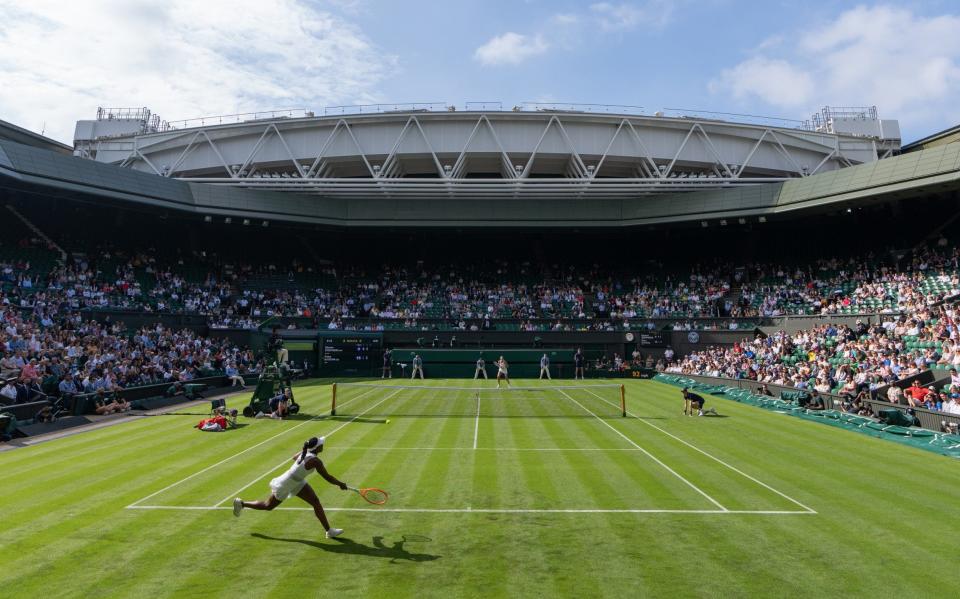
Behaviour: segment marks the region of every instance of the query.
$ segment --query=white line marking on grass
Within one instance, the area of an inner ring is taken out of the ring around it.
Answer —
[[[477,403],[477,408],[476,415],[474,436],[473,443],[473,449],[476,450],[478,442],[478,436],[480,417],[480,393],[478,392],[476,393]]]
[[[640,446],[628,437],[587,408],[564,391],[561,391],[562,394],[585,411],[595,417],[598,421],[602,423],[665,469],[708,500],[724,512],[729,511],[725,507],[705,492],[670,467],[652,454]]]
[[[265,476],[291,461],[292,459],[288,458],[274,466],[235,492],[230,494],[225,498],[215,503],[213,507],[217,507],[230,500],[239,496],[239,494],[257,482]],[[329,437],[353,422],[366,413],[375,408],[397,394],[400,390],[397,390],[392,393],[339,426],[332,431],[323,436]]]
[[[339,447],[332,451],[367,450],[376,450],[393,451],[398,450],[421,451],[471,451],[475,449],[478,451],[503,451],[554,452],[568,451],[575,452],[635,452],[640,450],[636,448],[533,448],[497,447],[472,448],[468,447],[404,447],[382,446],[350,446],[346,447]]]
[[[620,509],[566,508],[546,509],[478,508],[375,508],[323,507],[326,512],[363,512],[374,513],[379,512],[402,513],[470,513],[483,514],[488,513],[511,514],[562,514],[566,513],[577,514],[671,514],[736,515],[810,515],[811,512],[792,510],[765,510],[673,509]],[[183,506],[140,505],[129,506],[125,509],[140,510],[203,511],[233,510],[228,506]],[[273,511],[313,511],[312,507],[291,507],[279,506]]]
[[[816,511],[795,499],[748,474],[731,465],[654,424],[648,422],[644,419],[637,416],[628,411],[627,415],[638,420],[643,423],[684,444],[705,456],[763,487],[797,505],[812,514],[816,514]],[[584,390],[593,395],[602,401],[613,404],[607,400],[587,389]]]
[[[169,485],[136,501],[128,507],[134,507],[145,501],[154,497],[187,481],[229,461],[270,441],[277,438],[318,419],[326,417],[325,414],[310,419],[278,433],[258,443],[227,457],[222,460]],[[374,391],[376,389],[371,389],[344,403],[345,405],[362,397]]]

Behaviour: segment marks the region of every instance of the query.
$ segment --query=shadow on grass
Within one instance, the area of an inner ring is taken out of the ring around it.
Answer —
[[[325,420],[327,417],[303,413],[299,413],[294,415],[289,415],[279,420],[286,421],[294,421]],[[252,417],[245,417],[248,421],[261,420],[265,420],[269,421],[274,420],[278,420],[270,417],[269,413],[259,419]]]
[[[313,415],[302,413],[295,414],[284,417],[282,421],[308,421],[312,420],[319,421],[335,421],[361,423],[366,423],[383,424],[386,422],[385,418],[370,418],[347,416]],[[276,420],[271,418],[268,417],[260,419],[265,420]],[[254,418],[247,418],[247,420],[258,420]]]
[[[294,380],[293,385],[296,388],[300,388],[321,387],[328,386],[333,383],[367,383],[381,380],[377,377],[360,377],[354,378],[332,377],[322,377],[318,378],[310,377],[312,378]]]
[[[414,553],[407,550],[404,546],[407,542],[426,542],[422,540],[429,538],[417,535],[394,542],[389,546],[384,543],[384,538],[380,536],[373,537],[371,545],[366,545],[344,537],[340,537],[324,542],[307,539],[273,537],[259,533],[251,533],[251,536],[265,540],[302,544],[331,553],[348,554],[388,559],[393,563],[399,561],[426,562],[440,559],[441,556],[424,553]]]
[[[730,417],[728,415],[718,414],[706,414],[702,416],[696,416],[694,417],[701,418],[711,419],[718,418],[726,418]],[[650,418],[641,418],[645,420]],[[664,418],[659,418],[662,419],[666,419]]]
[[[584,419],[591,420],[599,418],[603,420],[616,421],[626,420],[619,414],[601,414],[597,415],[583,413],[581,414],[480,414],[479,420],[502,419],[518,419],[541,420],[551,419],[570,420]],[[478,418],[476,412],[468,413],[390,413],[379,414],[384,418],[397,419],[407,418],[420,419],[436,419],[459,418],[474,420]],[[385,420],[373,418],[358,418],[354,421],[354,417],[348,414],[331,417],[321,417],[316,420],[338,420],[375,423],[384,423]],[[641,420],[654,419],[667,419],[663,417],[640,417]]]
[[[356,417],[337,415],[339,416],[328,416],[317,419],[320,420],[325,420],[349,422],[362,423],[369,423],[382,424],[386,423],[386,419]]]
[[[302,413],[297,414],[285,416],[282,420],[287,421],[296,421],[319,420],[323,418],[314,415]],[[269,414],[266,415],[269,417]]]

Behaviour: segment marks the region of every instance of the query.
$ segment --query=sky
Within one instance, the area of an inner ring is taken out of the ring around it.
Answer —
[[[648,111],[675,108],[805,119],[824,106],[877,106],[881,117],[899,119],[905,143],[960,123],[960,3],[956,0],[905,1],[861,4],[826,0],[638,0],[634,1],[504,0],[430,2],[417,0],[170,0],[159,2],[123,0],[0,0],[0,118],[71,144],[75,120],[95,118],[97,107],[147,107],[167,121],[262,110],[384,103],[446,103],[462,108],[469,102],[498,101],[506,109],[522,102],[581,103],[638,106]]]

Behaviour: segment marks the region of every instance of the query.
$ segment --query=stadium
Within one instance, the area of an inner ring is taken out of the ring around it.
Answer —
[[[683,109],[595,104],[467,102],[360,105],[278,110],[166,121],[148,108],[105,108],[76,123],[72,146],[0,120],[0,194],[5,230],[0,246],[3,330],[0,334],[0,465],[5,532],[0,579],[5,596],[444,596],[948,596],[955,583],[949,543],[960,531],[951,511],[960,481],[960,315],[960,127],[903,144],[899,121],[880,117],[877,106],[824,107],[805,121]]]

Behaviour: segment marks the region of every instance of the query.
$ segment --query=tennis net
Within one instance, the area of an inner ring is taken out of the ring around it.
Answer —
[[[628,398],[624,386],[619,384],[547,385],[506,387],[457,385],[350,383],[332,384],[330,415],[347,416],[355,415],[401,417],[470,417],[491,418],[600,417],[604,418],[626,416]]]

